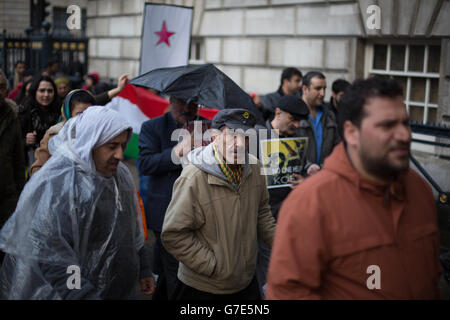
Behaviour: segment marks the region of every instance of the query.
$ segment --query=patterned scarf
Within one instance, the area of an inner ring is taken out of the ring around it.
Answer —
[[[220,168],[223,173],[232,184],[237,186],[240,184],[243,174],[244,165],[240,165],[234,166],[237,168],[233,170],[229,165],[226,164],[226,163],[222,158],[215,145],[213,145],[213,147],[214,155],[218,162],[218,164]]]

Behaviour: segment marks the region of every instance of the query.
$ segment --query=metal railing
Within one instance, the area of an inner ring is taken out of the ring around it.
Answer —
[[[7,34],[5,29],[0,36],[0,68],[4,70],[7,76],[10,77],[14,75],[14,64],[18,61],[25,61],[28,68],[37,72],[44,69],[48,59],[52,57],[58,58],[60,66],[60,71],[72,77],[72,81],[81,81],[83,75],[86,74],[88,67],[88,39],[83,37],[63,36],[53,36],[45,32],[41,34],[33,35],[35,34],[19,35]]]

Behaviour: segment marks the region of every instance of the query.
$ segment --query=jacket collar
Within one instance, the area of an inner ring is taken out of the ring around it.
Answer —
[[[11,106],[5,98],[5,102],[1,105],[0,106],[0,136],[2,135],[5,130],[9,127],[11,122],[17,117]]]
[[[280,85],[277,91],[277,92],[280,96],[284,96],[285,95],[282,89],[282,86]]]
[[[187,157],[190,162],[204,172],[208,173],[208,183],[211,184],[222,185],[226,185],[234,189],[235,189],[221,170],[215,159],[213,152],[212,143],[207,146],[196,148],[189,153]],[[246,157],[246,162],[244,166],[244,170],[240,185],[244,183],[246,179],[251,173],[252,168],[249,164],[248,157],[252,157],[247,152]]]

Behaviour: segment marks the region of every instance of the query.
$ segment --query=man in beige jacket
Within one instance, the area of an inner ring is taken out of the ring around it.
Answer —
[[[220,111],[213,120],[212,127],[219,130],[213,136],[213,143],[193,150],[188,156],[190,163],[175,182],[171,201],[165,215],[162,233],[162,244],[179,261],[178,280],[175,292],[171,299],[184,300],[250,299],[255,300],[261,298],[255,276],[258,247],[258,237],[271,246],[273,240],[275,223],[270,211],[269,200],[265,179],[261,172],[260,164],[248,151],[248,139],[242,134],[236,134],[235,129],[249,130],[255,125],[255,116],[243,109],[226,109]]]

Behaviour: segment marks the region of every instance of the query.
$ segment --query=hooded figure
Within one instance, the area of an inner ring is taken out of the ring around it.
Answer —
[[[144,264],[144,241],[134,183],[131,174],[125,165],[119,161],[115,174],[108,178],[100,174],[93,159],[93,150],[107,143],[125,131],[129,131],[127,144],[131,134],[131,128],[118,113],[107,108],[95,106],[87,109],[84,113],[67,121],[57,136],[50,140],[49,147],[52,156],[44,167],[32,176],[22,192],[16,210],[0,232],[0,249],[7,253],[0,274],[0,298],[7,299],[128,299],[132,294],[139,276],[143,278],[143,273],[152,274]]]

